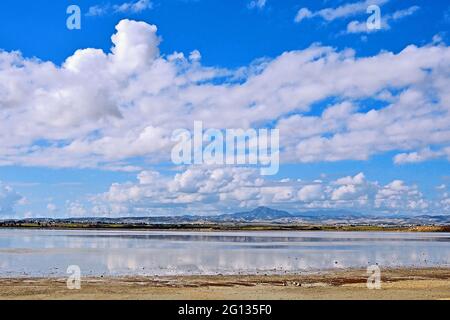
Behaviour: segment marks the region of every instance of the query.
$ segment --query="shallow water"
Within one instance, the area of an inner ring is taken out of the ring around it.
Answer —
[[[381,267],[450,267],[450,233],[410,233],[364,232],[207,232],[119,231],[32,230],[0,229],[0,277],[37,276],[64,276],[69,265],[79,265],[83,276],[142,275],[236,274],[279,274],[321,270],[337,268],[362,267],[377,264]]]

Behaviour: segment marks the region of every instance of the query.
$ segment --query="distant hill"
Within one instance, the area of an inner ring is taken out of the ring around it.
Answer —
[[[277,210],[266,207],[259,207],[250,211],[242,212],[231,214],[225,214],[214,217],[208,217],[211,219],[218,219],[224,221],[254,221],[258,220],[263,221],[269,221],[281,219],[286,218],[294,218],[291,214],[285,211]]]
[[[266,207],[259,207],[253,210],[227,214],[204,216],[196,215],[145,217],[124,217],[112,218],[96,217],[74,218],[59,219],[43,218],[32,218],[20,220],[11,220],[5,221],[19,221],[22,223],[70,223],[95,224],[99,223],[110,224],[135,224],[139,225],[176,224],[233,223],[241,224],[250,223],[255,223],[297,224],[346,225],[374,225],[385,226],[418,225],[450,225],[450,215],[423,215],[419,216],[399,215],[382,216],[372,215],[365,215],[343,210],[318,210],[305,212],[291,213]]]

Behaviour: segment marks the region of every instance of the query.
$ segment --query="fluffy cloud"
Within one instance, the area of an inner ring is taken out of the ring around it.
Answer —
[[[365,204],[371,195],[372,190],[377,188],[377,184],[366,181],[366,179],[363,173],[360,173],[353,177],[348,176],[337,180],[332,183],[337,186],[331,193],[331,200],[339,202],[350,201],[357,201],[362,204]]]
[[[0,216],[13,216],[14,214],[14,208],[24,198],[9,186],[3,184],[0,180]]]
[[[127,161],[139,157],[149,163],[169,161],[173,143],[170,138],[174,129],[192,127],[195,120],[202,120],[205,128],[258,128],[275,124],[281,131],[281,161],[294,163],[356,159],[364,160],[374,155],[393,151],[399,153],[395,162],[408,162],[403,154],[419,153],[428,148],[441,157],[446,156],[450,143],[450,95],[449,90],[450,50],[445,44],[432,44],[421,47],[410,46],[398,53],[384,52],[371,57],[357,57],[353,50],[338,51],[329,47],[314,45],[304,50],[287,52],[271,60],[259,60],[247,67],[231,70],[202,66],[200,52],[194,51],[187,56],[179,52],[162,56],[158,47],[161,41],[155,25],[123,19],[116,27],[117,31],[112,37],[113,46],[110,52],[90,48],[77,51],[60,66],[35,59],[26,59],[17,52],[0,52],[0,164],[9,165],[91,168],[128,171],[141,170]],[[305,115],[319,104],[326,104],[325,109],[317,116]]]
[[[345,4],[335,8],[327,8],[314,12],[311,11],[307,8],[301,8],[297,13],[294,21],[298,23],[306,19],[310,18],[319,17],[329,22],[337,19],[341,19],[346,18],[360,14],[366,12],[367,8],[371,5],[378,5],[380,6],[388,2],[390,0],[368,0],[364,1],[361,1],[348,4]]]
[[[85,14],[88,16],[102,16],[108,13],[109,9],[109,6],[94,5],[94,6],[89,7],[88,12]]]
[[[152,8],[152,2],[149,0],[138,0],[134,2],[127,2],[120,5],[118,5],[114,6],[115,11],[118,12],[128,12],[137,13]]]
[[[340,85],[346,86],[346,78],[351,75],[355,81],[353,87],[344,89],[338,96],[348,96],[344,103],[329,106],[321,116],[307,116],[296,114],[281,119],[278,124],[281,132],[295,132],[283,141],[293,161],[301,161],[305,162],[325,160],[332,161],[347,159],[365,160],[374,154],[395,150],[418,149],[420,150],[434,145],[439,155],[444,155],[450,136],[449,93],[441,86],[448,81],[447,71],[436,69],[430,73],[419,71],[413,71],[412,64],[423,62],[435,53],[438,60],[446,56],[443,60],[448,60],[448,53],[436,53],[444,47],[427,47],[422,49],[410,47],[395,56],[390,54],[364,59],[360,59],[348,64],[347,74],[340,79],[326,76],[322,77],[322,87],[326,89],[328,80],[334,79],[333,91],[337,92]],[[357,110],[365,104],[357,101],[371,96],[385,104],[384,108],[370,110],[363,112]],[[404,66],[393,67],[400,76],[395,79],[386,74],[395,60]],[[323,74],[341,73],[334,67],[341,68],[334,65],[322,68]],[[404,88],[394,97],[391,92],[392,88]],[[445,70],[449,70],[449,64],[441,61],[437,65],[442,65]],[[426,87],[434,87],[432,96],[426,92]],[[400,62],[406,55],[413,60]],[[383,71],[384,75],[374,70],[369,71],[373,67]],[[427,50],[431,55],[418,57]],[[399,82],[408,79],[412,81],[408,84]],[[369,90],[372,93],[366,96],[365,90]],[[288,138],[293,138],[291,146]],[[371,73],[374,77],[365,76]]]
[[[137,13],[141,12],[145,10],[152,9],[153,5],[150,0],[137,0],[135,1],[125,2],[121,4],[111,6],[110,4],[104,5],[96,5],[89,7],[88,12],[85,14],[88,16],[102,16],[107,14],[111,12],[118,13]]]
[[[376,32],[380,30],[387,30],[391,28],[391,24],[394,22],[412,15],[421,8],[417,6],[412,6],[408,8],[393,12],[395,13],[382,15],[381,24],[381,29],[368,29],[366,21],[359,21],[355,20],[350,22],[347,26],[346,33],[365,33]]]
[[[450,147],[446,147],[441,149],[437,151],[430,150],[430,148],[426,148],[415,152],[407,153],[403,153],[399,154],[394,157],[394,161],[396,164],[417,163],[442,157],[446,157],[450,162]]]
[[[314,184],[310,185],[307,185],[303,187],[302,186],[298,192],[298,199],[301,201],[306,202],[310,202],[316,200],[320,200],[324,199],[323,187],[319,184]]]
[[[84,217],[88,216],[87,211],[84,205],[81,203],[77,201],[69,201],[66,203],[66,207],[67,215],[70,217]]]
[[[428,208],[429,202],[424,199],[422,193],[418,189],[417,185],[410,186],[406,186],[403,181],[395,180],[378,191],[376,195],[375,203],[377,207],[385,207],[390,209],[401,210],[423,210]]]
[[[287,180],[280,181],[261,179],[257,170],[249,168],[207,167],[191,167],[169,176],[150,171],[141,172],[138,176],[138,181],[112,185],[108,191],[92,198],[92,211],[101,215],[180,215],[188,213],[205,214],[220,213],[266,205],[276,206],[293,212],[317,209],[344,209],[356,212],[371,212],[380,214],[399,213],[423,213],[447,210],[446,199],[442,199],[442,204],[432,202],[423,195],[416,185],[408,185],[403,181],[395,180],[385,185],[367,179],[363,173],[334,180],[299,181]]]
[[[264,182],[260,177],[259,170],[243,168],[215,168],[193,167],[178,173],[171,177],[165,176],[155,171],[143,171],[138,176],[138,183],[113,184],[107,192],[91,199],[94,204],[93,211],[100,215],[135,214],[182,214],[184,211],[174,213],[173,209],[196,210],[204,212],[221,210],[231,206],[235,208],[255,203],[254,198]]]
[[[368,29],[366,20],[369,16],[368,8],[373,5],[381,6],[387,3],[390,0],[366,0],[342,5],[335,8],[326,8],[314,12],[307,8],[300,8],[294,19],[297,24],[305,20],[315,18],[320,18],[328,23],[340,19],[347,19],[354,16],[367,15],[363,21],[355,20],[350,21],[347,25],[346,31],[342,32],[344,34],[376,32],[380,30],[387,30],[391,28],[391,24],[394,22],[412,15],[421,8],[417,6],[413,6],[390,13],[386,13],[382,12],[381,17],[381,29]]]

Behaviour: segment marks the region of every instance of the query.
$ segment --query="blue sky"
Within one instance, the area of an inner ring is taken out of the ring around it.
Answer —
[[[73,32],[65,27],[67,5],[78,4],[83,12],[87,13],[90,7],[97,5],[120,4],[125,1],[64,1],[40,0],[27,4],[27,8],[13,0],[5,0],[2,4],[4,9],[0,13],[2,28],[0,32],[3,50],[20,50],[27,57],[37,56],[41,59],[60,63],[79,48],[93,47],[108,50],[111,46],[110,37],[115,25],[123,18],[129,18],[146,21],[157,25],[164,40],[161,46],[162,52],[169,53],[176,51],[189,52],[198,48],[203,54],[203,64],[208,65],[218,65],[228,67],[237,67],[251,63],[255,59],[267,56],[273,58],[286,51],[304,49],[317,42],[341,48],[351,47],[357,49],[360,56],[373,55],[384,49],[396,52],[411,44],[422,45],[428,43],[434,35],[448,30],[448,3],[444,1],[396,0],[386,4],[382,9],[387,12],[405,8],[415,5],[420,6],[420,13],[397,23],[389,32],[381,32],[372,36],[370,41],[360,41],[360,35],[340,36],[336,35],[347,25],[348,20],[344,19],[327,24],[316,19],[300,24],[294,23],[294,17],[300,8],[305,7],[317,10],[328,7],[332,7],[357,1],[298,1],[293,0],[279,1],[267,1],[265,8],[248,10],[249,1],[193,0],[175,0],[153,1],[153,8],[137,13],[124,13],[108,14],[98,17],[82,17],[82,30]]]
[[[263,205],[294,211],[322,209],[343,209],[363,213],[392,214],[450,213],[450,131],[448,95],[450,64],[448,47],[450,19],[450,7],[447,1],[393,0],[358,1],[190,0],[32,1],[25,7],[16,1],[4,0],[0,12],[0,106],[3,137],[0,141],[0,218],[35,216],[113,216],[227,212]],[[251,168],[178,167],[170,163],[170,143],[165,140],[176,127],[189,127],[193,120],[201,120],[213,127],[234,128],[266,126],[270,123],[280,128],[281,168],[276,176],[262,178]],[[369,14],[364,10],[371,3],[381,7],[382,29],[372,32],[363,29],[350,32],[351,23],[364,26]],[[66,28],[67,7],[73,3],[81,8],[81,31]],[[261,105],[262,112],[252,113],[246,104]],[[295,19],[301,9],[310,14],[301,19]],[[200,53],[201,58],[189,58],[192,52]],[[100,49],[95,51],[75,51],[88,48]],[[369,73],[361,77],[361,69]]]

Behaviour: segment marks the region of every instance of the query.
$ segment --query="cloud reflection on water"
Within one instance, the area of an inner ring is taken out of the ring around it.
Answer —
[[[338,232],[220,232],[214,233],[190,232],[57,231],[43,230],[0,230],[0,276],[51,276],[64,275],[68,265],[80,265],[83,275],[160,275],[290,273],[338,268],[363,267],[377,263],[382,267],[412,266],[417,267],[450,266],[450,234],[400,233],[376,233],[362,232],[358,233]]]

